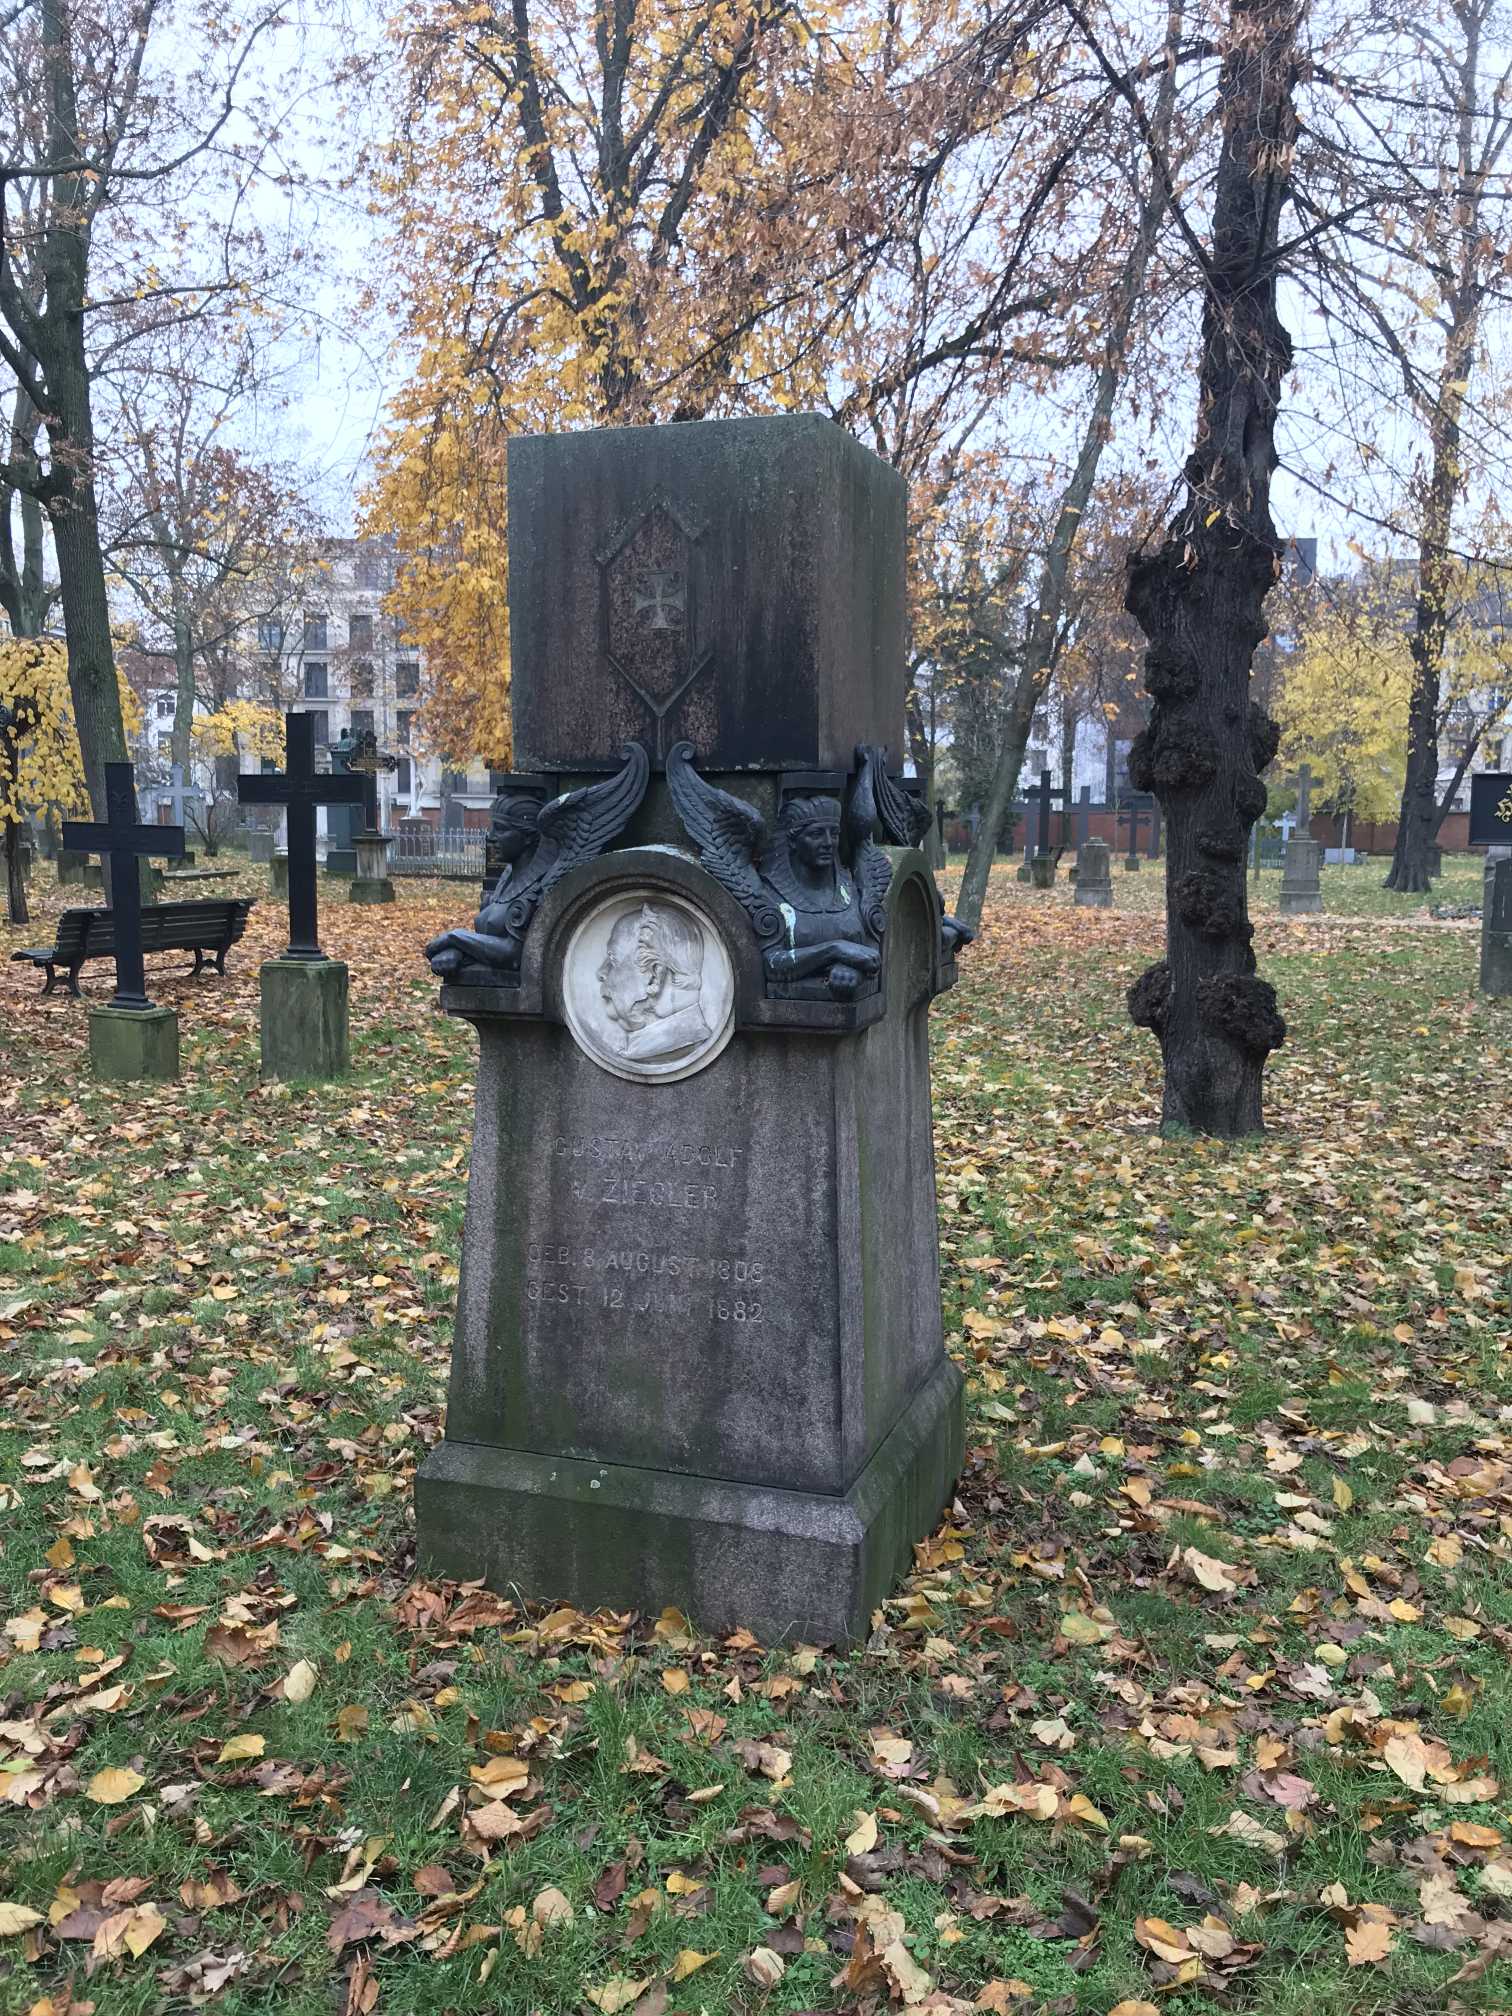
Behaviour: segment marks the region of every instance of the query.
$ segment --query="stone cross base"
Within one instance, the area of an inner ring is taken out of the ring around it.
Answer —
[[[310,961],[282,958],[264,962],[261,968],[261,1069],[263,1078],[283,1080],[327,1080],[344,1074],[349,1066],[348,1001],[348,969],[343,963],[328,960]]]
[[[1279,913],[1284,916],[1322,913],[1323,905],[1320,882],[1321,844],[1309,838],[1295,835],[1286,845],[1284,869],[1278,905]]]
[[[90,1063],[95,1077],[108,1082],[172,1081],[179,1077],[179,1030],[177,1012],[169,1006],[156,1006],[143,1010],[120,1008],[110,1004],[91,1005],[88,1012]]]
[[[1512,998],[1512,858],[1487,861],[1484,875],[1481,952],[1479,983],[1481,992],[1491,998]]]
[[[1131,852],[1125,857],[1123,865],[1126,873],[1140,873],[1141,861],[1137,853]]]
[[[387,877],[373,878],[358,876],[353,879],[348,892],[348,901],[353,904],[368,905],[392,904],[396,899],[394,882]]]
[[[1015,879],[1022,884],[1028,884],[1031,880],[1031,868],[1029,860],[1022,860],[1015,873]]]
[[[1037,852],[1030,863],[1032,883],[1035,888],[1045,890],[1053,886],[1056,875],[1056,863],[1054,855],[1048,852]]]

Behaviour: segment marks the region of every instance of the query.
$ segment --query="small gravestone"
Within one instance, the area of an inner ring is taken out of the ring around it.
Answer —
[[[63,843],[72,852],[102,854],[109,862],[116,986],[109,1004],[91,1003],[88,1014],[91,1067],[98,1078],[117,1081],[172,1080],[179,1074],[178,1017],[172,1008],[153,1004],[146,994],[141,922],[142,868],[150,854],[176,859],[184,849],[184,828],[140,823],[132,764],[106,763],[105,772],[107,817],[103,822],[63,821]]]
[[[319,775],[314,768],[314,723],[310,713],[286,714],[286,773],[241,774],[237,788],[242,804],[285,805],[288,843],[287,866],[290,936],[286,952],[260,967],[261,1075],[272,1080],[321,1080],[341,1075],[349,1060],[348,970],[344,963],[329,960],[318,944],[316,834],[316,806],[361,803],[365,786],[358,775]]]
[[[99,864],[91,861],[86,853],[65,847],[59,849],[56,856],[57,879],[59,886],[103,888],[103,873]]]
[[[1310,794],[1312,778],[1309,764],[1301,764],[1297,777],[1298,798],[1295,830],[1286,843],[1283,877],[1278,903],[1279,913],[1284,916],[1315,914],[1323,910],[1320,873],[1322,848],[1310,835]]]
[[[270,889],[273,896],[287,899],[289,887],[288,864],[288,856],[287,849],[275,851],[270,864]]]
[[[477,1028],[480,1061],[446,1437],[421,1468],[415,1497],[420,1558],[428,1570],[587,1606],[682,1610],[703,1628],[832,1641],[860,1639],[949,1497],[962,1454],[961,1378],[943,1350],[929,1081],[927,1004],[952,982],[961,929],[945,917],[891,750],[903,747],[905,492],[899,476],[826,420],[788,416],[515,439],[508,471],[514,743],[526,777],[494,823],[505,865],[475,924],[431,942],[444,1008]]]
[[[1512,997],[1512,856],[1487,861],[1484,872],[1480,972],[1480,990],[1494,999]]]
[[[1111,849],[1105,841],[1093,838],[1084,842],[1078,851],[1075,892],[1075,902],[1078,907],[1112,907],[1114,901],[1111,874]]]
[[[271,830],[254,829],[248,833],[248,850],[251,863],[266,865],[272,862],[276,849],[276,836]]]

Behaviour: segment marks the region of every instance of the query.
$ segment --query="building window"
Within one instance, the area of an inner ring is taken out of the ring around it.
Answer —
[[[156,710],[157,718],[162,719],[172,718],[175,712],[175,699],[173,695],[164,694],[157,697]]]
[[[395,666],[395,688],[397,697],[402,699],[418,697],[419,688],[419,663],[414,660],[399,660]]]
[[[327,664],[323,662],[307,662],[304,668],[304,682],[303,691],[306,698],[328,698]]]
[[[373,617],[369,614],[354,614],[349,617],[349,645],[353,651],[370,652],[373,647]]]
[[[410,757],[401,757],[396,772],[396,787],[399,794],[408,797],[412,791],[412,766]]]
[[[313,722],[313,740],[316,747],[324,748],[329,746],[329,713],[325,710],[311,710],[311,718]]]
[[[443,798],[465,794],[467,786],[466,772],[458,770],[447,770],[442,773],[441,794]]]
[[[397,715],[397,739],[401,748],[408,749],[411,745],[414,714],[409,711],[400,711]]]
[[[304,650],[323,652],[328,649],[327,632],[327,618],[325,613],[305,611],[303,619]]]
[[[374,673],[372,661],[364,659],[356,662],[352,671],[351,690],[353,698],[372,698],[374,691]]]
[[[354,742],[364,735],[371,735],[374,731],[374,712],[370,709],[354,709],[351,718],[351,734]]]
[[[280,618],[260,618],[257,625],[258,649],[265,653],[276,654],[282,652],[284,637],[284,628]]]

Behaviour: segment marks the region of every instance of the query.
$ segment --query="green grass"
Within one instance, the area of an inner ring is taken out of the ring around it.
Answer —
[[[166,1923],[147,1949],[87,1967],[91,1944],[48,1929],[0,1939],[0,2016],[91,2000],[100,2016],[189,2008],[218,1963],[224,2016],[330,2016],[372,1971],[382,2012],[586,2010],[615,1978],[667,1984],[669,2010],[843,2011],[887,2000],[883,1976],[836,1988],[864,1889],[950,2007],[969,2008],[989,1981],[1025,1984],[1012,2006],[1105,2014],[1122,1999],[1280,2016],[1488,2009],[1512,2003],[1512,1971],[1477,1932],[1449,1952],[1416,1941],[1425,1858],[1438,1854],[1493,1938],[1505,1911],[1489,1835],[1451,1840],[1455,1822],[1512,1839],[1508,1721],[1512,1120],[1507,1014],[1473,995],[1474,931],[1422,927],[1418,899],[1386,899],[1371,869],[1325,871],[1326,920],[1288,925],[1256,905],[1260,966],[1280,987],[1292,1035],[1268,1072],[1269,1135],[1236,1148],[1158,1138],[1158,1056],[1123,1017],[1122,992],[1158,949],[1159,873],[1115,874],[1119,909],[1088,914],[999,877],[984,938],[934,1018],[942,1270],[949,1344],[969,1374],[969,1456],[955,1508],[866,1647],[849,1656],[709,1642],[674,1621],[503,1609],[472,1629],[465,1594],[414,1581],[412,1469],[440,1432],[466,1166],[473,1039],[434,1011],[418,945],[471,906],[468,889],[406,886],[387,916],[324,903],[323,934],[353,968],[354,1077],[294,1092],[257,1082],[255,961],[277,946],[270,906],[224,982],[153,981],[182,1011],[185,1079],[172,1088],[98,1088],[82,1073],[82,1012],[3,966],[13,1050],[0,1169],[0,1583],[15,1649],[0,1652],[0,1900],[49,1913],[64,1888],[146,1879],[118,1911],[156,1905]],[[513,1753],[529,1766],[522,1838],[487,1849],[460,1824],[473,1770]],[[1237,1952],[1182,1983],[1135,1935],[1143,1919],[1199,1928],[1206,1911],[1231,1927]],[[344,1876],[359,1877],[393,1936],[330,1951]],[[1397,1915],[1389,1957],[1351,1967],[1339,1914],[1372,1903]],[[961,1816],[990,1786],[1051,1785],[1057,1816]],[[1391,1723],[1448,1764],[1413,1790],[1386,1760]],[[574,1910],[535,1939],[511,1919],[551,1886]],[[844,1885],[845,1841],[858,1813],[876,1815],[879,1846]],[[86,1788],[109,1766],[144,1780],[122,1804],[95,1804]],[[775,1941],[786,1971],[768,1991],[748,1978],[747,1956]],[[780,1784],[745,1762],[742,1738],[789,1753]],[[465,1901],[435,1906],[413,1879],[439,1863]],[[873,1761],[877,1732],[911,1744],[901,1781]],[[308,1701],[280,1699],[281,1680],[303,1662],[318,1675]],[[179,1889],[221,1875],[236,1895],[212,1909]],[[1294,1816],[1273,1795],[1277,1771],[1311,1788]],[[262,1737],[262,1757],[219,1763],[229,1738]],[[1234,1590],[1204,1588],[1193,1562],[1229,1565]],[[1068,1937],[1046,1937],[1075,1895],[1088,1907]],[[763,1903],[786,1880],[801,1890],[778,1918]],[[672,1983],[684,1951],[716,1956]]]

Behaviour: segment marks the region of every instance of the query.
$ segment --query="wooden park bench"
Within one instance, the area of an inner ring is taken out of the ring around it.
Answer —
[[[193,951],[195,962],[189,977],[197,976],[210,956],[218,972],[224,975],[226,951],[244,935],[253,898],[227,898],[144,905],[141,914],[143,952]],[[114,956],[114,919],[109,909],[70,908],[60,915],[53,947],[16,950],[11,957],[47,969],[43,995],[53,992],[61,969],[65,970],[69,993],[79,998],[79,973],[86,960]]]

